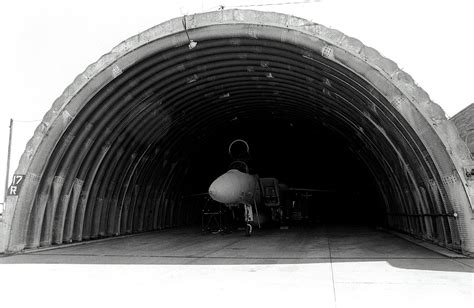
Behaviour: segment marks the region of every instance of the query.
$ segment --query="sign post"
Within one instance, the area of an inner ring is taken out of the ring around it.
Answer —
[[[7,157],[7,162],[6,175],[5,182],[4,201],[4,206],[6,205],[7,197],[9,174],[10,167],[11,147],[12,137],[13,123],[13,119],[10,119],[9,134],[9,139]]]

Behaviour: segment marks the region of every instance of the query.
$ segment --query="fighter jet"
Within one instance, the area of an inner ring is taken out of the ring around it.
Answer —
[[[288,209],[295,205],[295,200],[291,200],[289,197],[290,192],[297,193],[303,193],[307,195],[313,192],[330,192],[326,190],[295,188],[289,188],[286,184],[279,183],[278,179],[270,177],[261,178],[256,174],[251,174],[248,164],[250,157],[249,145],[244,139],[236,139],[229,146],[229,153],[232,159],[229,170],[214,180],[210,186],[208,192],[211,199],[222,204],[231,209],[244,207],[245,234],[249,236],[251,235],[255,226],[261,227],[265,222],[272,221],[280,224],[280,228],[287,228],[284,221],[289,219],[288,214]],[[235,148],[244,146],[244,150],[236,151]]]

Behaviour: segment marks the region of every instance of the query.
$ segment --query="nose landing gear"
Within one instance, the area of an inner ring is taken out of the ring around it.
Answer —
[[[253,221],[253,214],[252,205],[248,203],[244,203],[244,207],[245,223],[246,223],[245,228],[245,232],[246,236],[250,236],[252,234],[252,230],[253,228],[251,224]]]
[[[245,228],[245,232],[246,236],[251,236],[252,232],[252,225],[248,223],[247,223]]]

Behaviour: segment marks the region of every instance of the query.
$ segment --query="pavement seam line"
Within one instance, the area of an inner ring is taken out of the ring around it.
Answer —
[[[325,224],[325,231],[327,239],[328,248],[330,264],[332,279],[333,292],[334,300],[334,306],[337,307],[337,303],[336,292],[334,276],[333,264],[332,257],[330,241],[328,232],[327,231],[327,227]]]

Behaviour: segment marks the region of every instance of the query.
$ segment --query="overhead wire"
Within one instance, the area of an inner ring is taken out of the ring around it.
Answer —
[[[39,119],[37,120],[14,120],[15,123],[27,123],[40,122],[43,120]]]
[[[270,6],[287,5],[292,5],[305,4],[317,2],[319,2],[322,0],[308,0],[304,1],[300,1],[286,2],[272,3],[252,4],[242,5],[232,6],[228,6],[228,8],[233,8],[252,7]]]
[[[287,2],[269,3],[250,4],[234,5],[229,5],[221,4],[217,6],[210,7],[202,11],[222,10],[230,8],[236,8],[255,7],[272,6],[287,5],[291,5],[308,4],[317,2],[321,2],[321,0],[306,0],[302,1],[291,1]]]

